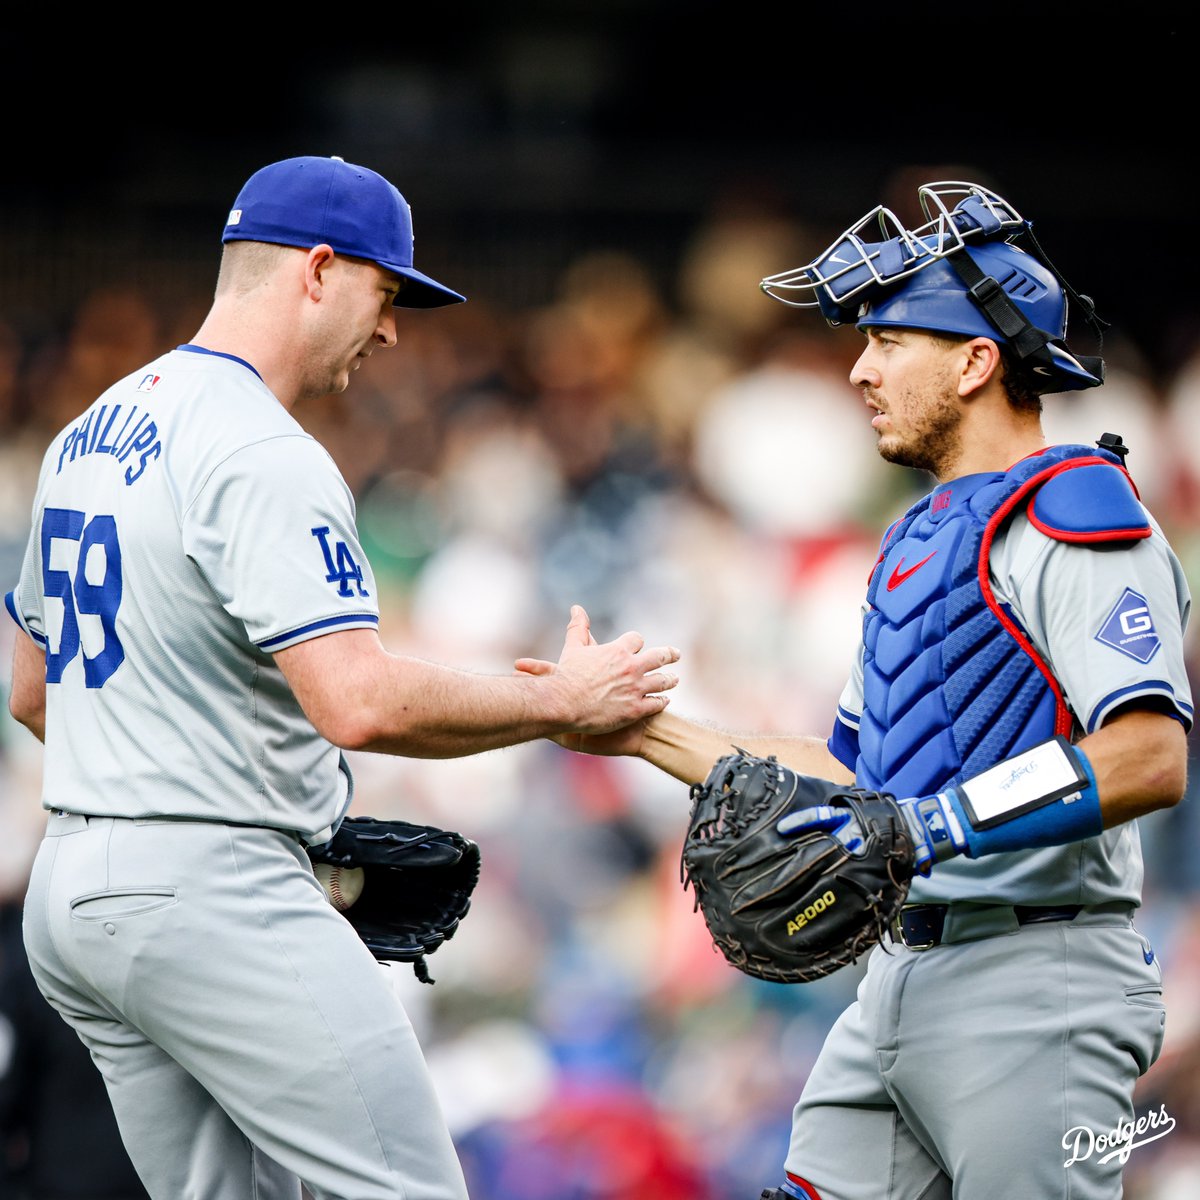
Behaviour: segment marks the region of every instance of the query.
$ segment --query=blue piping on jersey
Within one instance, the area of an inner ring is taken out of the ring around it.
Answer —
[[[1192,706],[1176,697],[1173,686],[1166,680],[1146,680],[1114,691],[1097,704],[1088,723],[1088,733],[1094,732],[1098,725],[1100,716],[1110,710],[1119,699],[1131,694],[1146,695],[1163,694],[1182,715],[1176,717],[1189,728],[1194,712]],[[1184,715],[1189,719],[1184,722]]]
[[[181,351],[226,358],[245,367],[262,381],[262,376],[249,362],[237,356],[224,352],[215,351],[195,344],[180,344],[175,349]]]
[[[844,721],[843,714],[845,710],[839,708],[839,714],[826,745],[831,754],[851,772],[855,771],[859,752],[857,723],[852,727]]]
[[[25,632],[40,646],[45,647],[48,640],[42,635],[31,629],[19,614],[15,600],[15,593],[11,591],[5,594],[5,604],[12,618],[18,625]]]
[[[306,625],[266,640],[255,644],[259,649],[268,650],[282,642],[318,630],[353,623],[368,622],[377,626],[380,618],[376,615],[367,613],[359,613],[329,618]]]

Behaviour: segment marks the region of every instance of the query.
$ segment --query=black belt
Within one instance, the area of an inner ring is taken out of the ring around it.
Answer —
[[[912,949],[927,949],[941,944],[946,921],[950,906],[942,904],[917,904],[903,907],[891,930],[895,939]],[[1016,905],[1011,908],[1017,924],[1022,926],[1035,923],[1073,920],[1083,909],[1083,905],[1057,906],[1026,906]]]

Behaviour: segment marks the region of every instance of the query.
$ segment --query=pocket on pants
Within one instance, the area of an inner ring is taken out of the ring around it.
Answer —
[[[1166,1011],[1163,999],[1163,988],[1161,983],[1148,983],[1125,988],[1125,1001],[1130,1019],[1129,1036],[1125,1041],[1125,1047],[1137,1063],[1139,1074],[1144,1074],[1154,1063],[1161,1053],[1165,1032]]]
[[[133,886],[89,893],[75,898],[70,902],[70,911],[72,919],[84,921],[97,921],[120,917],[129,917],[156,911],[178,902],[176,888],[168,886]]]
[[[1125,988],[1126,1003],[1163,1008],[1163,986],[1159,984],[1144,984]]]

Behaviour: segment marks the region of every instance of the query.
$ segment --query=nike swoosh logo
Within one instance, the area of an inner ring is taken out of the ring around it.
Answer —
[[[901,572],[905,557],[901,557],[887,582],[886,587],[889,592],[894,590],[930,560],[938,552],[935,550],[913,566]]]

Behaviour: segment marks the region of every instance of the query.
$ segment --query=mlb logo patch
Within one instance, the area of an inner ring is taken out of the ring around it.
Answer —
[[[1162,644],[1156,632],[1146,598],[1127,587],[1096,635],[1095,639],[1142,663],[1148,663]]]
[[[235,226],[239,224],[244,211],[240,209],[234,209],[230,211],[226,226]]]
[[[147,393],[153,390],[160,380],[161,376],[151,373],[144,375],[137,386],[137,391]]]

